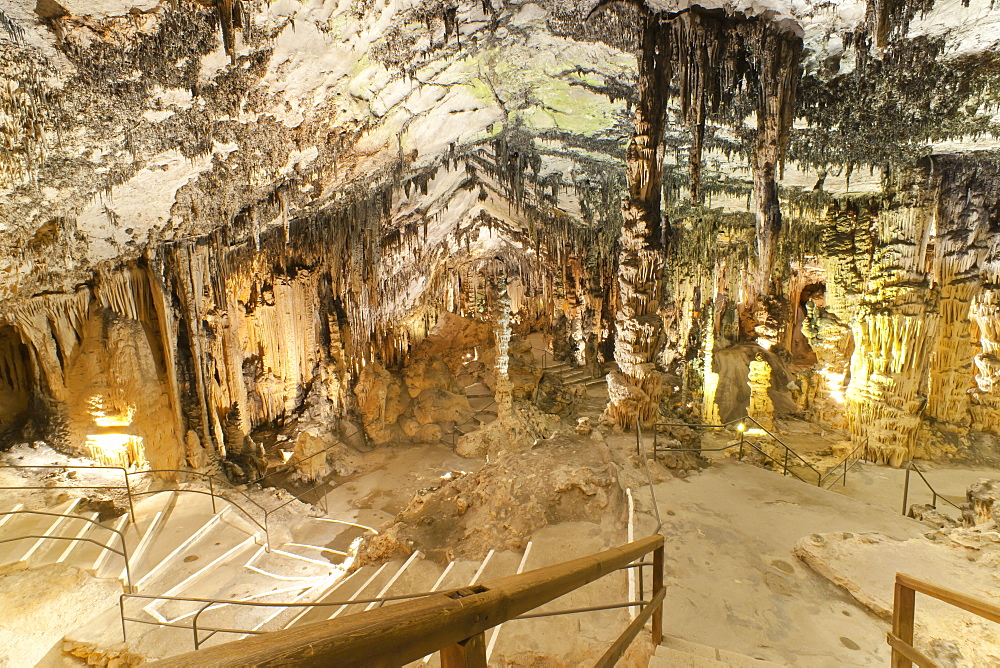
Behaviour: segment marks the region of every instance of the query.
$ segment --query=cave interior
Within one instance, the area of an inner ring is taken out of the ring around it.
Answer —
[[[38,599],[0,614],[0,665],[134,665],[191,651],[181,596],[279,601],[325,601],[373,573],[354,598],[433,590],[465,567],[469,586],[662,533],[667,544],[666,586],[688,594],[662,646],[635,641],[622,665],[682,665],[694,641],[739,665],[868,665],[887,662],[894,573],[905,571],[1000,604],[1000,473],[1000,8],[984,0],[340,0],[0,0],[0,512],[0,591]],[[582,665],[594,662],[636,613],[631,607],[497,626],[486,651],[491,665]],[[917,624],[924,652],[941,666],[998,665],[1000,633],[931,606]],[[125,555],[87,556],[36,535],[83,541],[86,519],[123,532],[136,574],[117,574]],[[252,634],[332,621],[315,607],[216,622]],[[118,638],[100,631],[123,589],[167,598],[134,602],[145,621]],[[636,577],[574,593],[580,606],[634,597]],[[167,577],[169,558],[225,569],[225,587],[208,587],[200,569]],[[212,527],[243,534],[219,556],[197,541]],[[225,630],[195,644],[212,648],[238,639]],[[290,576],[280,554],[320,572]],[[72,623],[46,618],[62,608]]]

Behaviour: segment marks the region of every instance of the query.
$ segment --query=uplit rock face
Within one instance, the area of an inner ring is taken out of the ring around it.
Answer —
[[[969,505],[968,519],[971,525],[980,525],[992,522],[1000,528],[1000,480],[980,479],[971,485],[966,492]]]
[[[768,394],[771,387],[771,366],[759,355],[749,365],[748,381],[750,386],[750,404],[748,414],[767,429],[773,426],[774,406]]]
[[[901,201],[894,206],[880,211],[874,221],[876,238],[890,240],[875,249],[867,289],[860,301],[852,323],[855,347],[851,365],[851,380],[846,393],[848,418],[855,439],[866,441],[866,457],[898,466],[912,457],[922,412],[925,408],[927,368],[939,318],[930,302],[925,271],[928,231],[932,218],[921,192],[900,194]]]

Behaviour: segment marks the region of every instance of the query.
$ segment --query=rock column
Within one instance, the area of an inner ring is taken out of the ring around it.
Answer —
[[[641,49],[638,55],[638,101],[635,117],[635,130],[628,149],[626,161],[629,193],[624,205],[618,279],[619,303],[616,315],[616,335],[615,358],[620,371],[608,374],[609,403],[606,410],[606,419],[623,428],[631,427],[637,418],[646,425],[655,420],[662,391],[662,374],[655,369],[655,362],[663,337],[663,325],[659,310],[662,295],[663,231],[660,207],[662,169],[660,147],[666,115],[670,59],[670,31],[654,16],[647,16],[643,27]]]

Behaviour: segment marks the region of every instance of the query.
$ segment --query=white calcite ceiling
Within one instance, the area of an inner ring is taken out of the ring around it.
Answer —
[[[599,41],[600,17],[581,27],[593,0],[427,2],[423,0],[243,0],[246,29],[236,31],[233,53],[226,54],[214,10],[189,1],[87,0],[0,0],[0,100],[10,103],[0,118],[14,123],[13,103],[52,106],[29,113],[38,135],[19,172],[0,175],[0,300],[51,290],[65,290],[87,279],[99,264],[140,256],[149,243],[199,235],[226,224],[263,201],[280,200],[280,214],[253,222],[260,229],[325,206],[351,190],[406,177],[465,153],[513,127],[536,141],[539,179],[557,173],[563,185],[621,172],[624,147],[630,132],[635,58],[609,35]],[[865,2],[705,1],[702,6],[771,16],[804,35],[807,74],[834,58],[843,74],[855,66],[849,36],[867,20]],[[1000,10],[977,1],[942,0],[910,22],[909,33],[944,39],[943,58],[993,53],[1000,38]],[[450,230],[486,206],[503,216],[502,203],[459,190],[460,170],[451,170],[451,196],[435,205],[400,196],[394,210],[399,220],[437,205],[432,238],[443,244]],[[705,154],[706,178],[750,184],[746,159],[711,145]],[[819,181],[816,168],[792,160],[784,167],[783,185],[809,190]],[[937,151],[972,150],[995,145],[991,136],[940,138]],[[850,191],[873,191],[882,187],[879,167],[853,170]],[[842,166],[828,170],[823,186],[828,193],[845,193],[848,185]],[[712,205],[745,210],[746,197],[719,194]],[[668,129],[668,143],[679,152],[687,141],[683,124]],[[574,196],[559,197],[559,207],[575,216],[581,209]],[[653,0],[649,6],[672,12],[690,4]]]

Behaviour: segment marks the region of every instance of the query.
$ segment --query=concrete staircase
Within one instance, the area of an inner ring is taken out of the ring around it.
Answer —
[[[593,378],[591,368],[583,366],[574,366],[566,362],[559,362],[546,367],[543,371],[557,376],[563,383],[564,387],[570,387],[576,385],[583,385],[586,387],[602,384],[606,382],[606,375],[602,375]]]
[[[780,668],[779,664],[758,659],[734,652],[707,646],[670,636],[665,636],[648,663],[650,668]]]
[[[289,603],[315,601],[348,570],[351,543],[371,529],[353,523],[324,518],[301,517],[280,531],[286,542],[267,551],[264,532],[237,507],[220,498],[213,503],[204,494],[170,490],[138,498],[135,503],[136,521],[128,514],[99,521],[98,513],[83,511],[85,501],[77,496],[37,512],[0,515],[0,537],[20,539],[0,543],[0,568],[33,568],[56,563],[77,568],[99,578],[119,580],[126,592],[130,582],[133,595],[123,601],[128,639],[123,643],[121,613],[118,602],[66,635],[62,648],[80,658],[99,663],[114,659],[125,661],[167,656],[191,650],[193,616],[199,614],[199,627],[257,630],[282,620],[289,621],[302,610],[283,605],[249,606],[205,603],[156,597],[170,597]],[[121,554],[102,548],[105,544],[121,551],[120,537],[109,528],[122,532],[127,547],[129,571]],[[210,641],[228,641],[239,635],[217,633]],[[24,511],[24,504],[20,503],[2,511]],[[207,639],[210,630],[199,635]]]
[[[472,417],[464,423],[456,426],[457,435],[464,435],[496,420],[497,416],[497,407],[494,394],[484,383],[475,383],[465,387],[465,393],[474,411]]]

